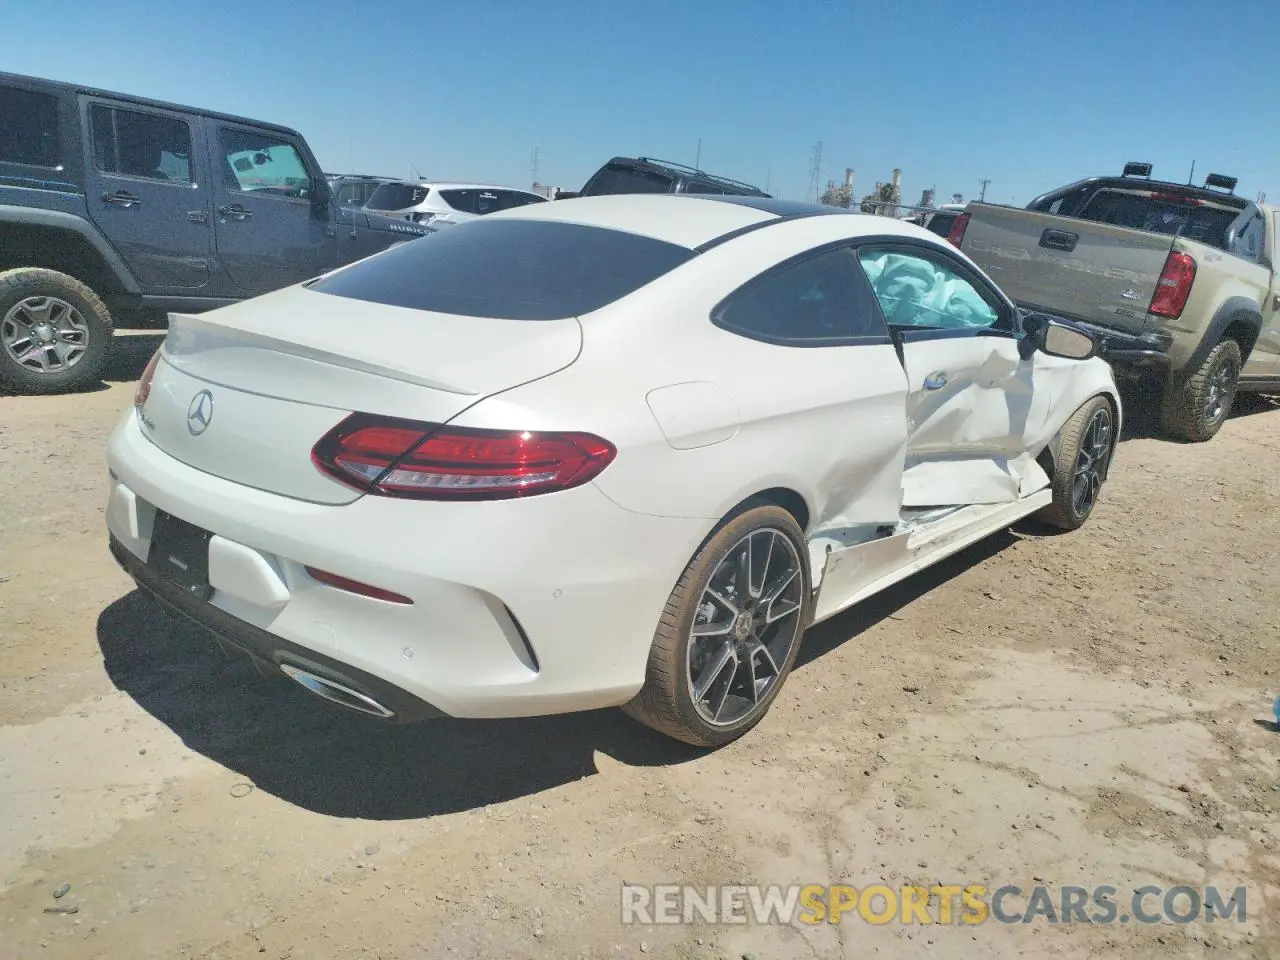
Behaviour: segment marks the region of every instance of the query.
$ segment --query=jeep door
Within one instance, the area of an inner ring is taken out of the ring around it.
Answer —
[[[314,277],[337,264],[336,232],[330,211],[328,186],[300,138],[285,132],[205,118],[206,136],[212,161],[216,249],[221,264],[242,294],[254,295],[288,286]]]
[[[91,217],[118,252],[148,294],[190,294],[209,286],[214,273],[211,267],[212,248],[211,193],[198,118],[175,112],[89,96],[81,98],[80,109],[85,131],[86,200]]]

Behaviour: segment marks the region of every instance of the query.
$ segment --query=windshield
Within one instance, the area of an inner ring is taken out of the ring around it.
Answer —
[[[374,303],[463,316],[531,320],[558,319],[590,313],[630,293],[690,259],[695,253],[684,247],[620,231],[552,221],[481,219],[400,246],[309,284],[313,291]]]

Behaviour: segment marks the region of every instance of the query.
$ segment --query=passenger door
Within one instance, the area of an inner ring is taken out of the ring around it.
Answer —
[[[1037,432],[1047,419],[1052,402],[1049,378],[1037,375],[1039,355],[1021,357],[1017,314],[1010,304],[959,259],[924,243],[865,244],[858,255],[898,346],[907,378],[907,441],[902,488],[902,507],[913,508],[1013,502],[1047,485],[1048,477],[1026,452],[1028,435]]]
[[[209,120],[207,125],[214,180],[217,254],[224,268],[242,292],[251,295],[278,289],[316,276],[337,264],[336,234],[327,200],[328,185],[307,158],[308,154],[298,140],[285,133]]]
[[[91,216],[149,294],[189,294],[208,285],[211,277],[212,227],[210,217],[210,191],[198,127],[193,131],[191,118],[178,112],[120,104],[102,98],[85,97],[81,106],[86,136],[86,197]]]

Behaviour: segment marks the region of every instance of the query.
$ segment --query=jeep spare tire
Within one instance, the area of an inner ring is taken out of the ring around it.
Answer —
[[[113,321],[107,308],[89,287],[64,273],[42,268],[20,268],[0,272],[0,389],[20,394],[48,394],[84,390],[98,383],[108,355],[113,335]]]

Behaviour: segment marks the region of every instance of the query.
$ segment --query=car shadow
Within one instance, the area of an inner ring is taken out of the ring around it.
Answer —
[[[1160,423],[1159,410],[1161,398],[1159,389],[1148,385],[1125,385],[1120,388],[1125,419],[1120,438],[1121,442],[1137,439],[1154,439],[1174,443],[1181,442],[1167,436]],[[1280,410],[1280,397],[1256,393],[1238,393],[1227,417],[1232,420],[1272,411]]]
[[[1011,528],[1000,531],[876,594],[810,629],[805,636],[795,662],[795,669],[800,669],[848,642],[852,641],[872,627],[966,571],[986,561],[1021,539],[1039,536],[1046,532],[1033,523],[1021,521]]]
[[[171,619],[143,593],[135,590],[111,604],[99,615],[97,634],[107,673],[114,684],[175,733],[191,749],[238,773],[258,788],[308,810],[332,816],[398,820],[458,812],[549,790],[597,773],[596,750],[632,766],[672,765],[696,758],[703,752],[672,741],[630,720],[617,709],[529,719],[487,721],[442,719],[408,726],[391,725],[324,703],[283,677],[264,678],[247,659],[225,656],[210,635],[188,621]]]

